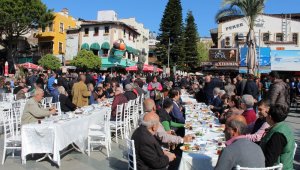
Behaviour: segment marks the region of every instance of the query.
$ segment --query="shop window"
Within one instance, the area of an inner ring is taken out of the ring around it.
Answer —
[[[64,31],[64,24],[62,23],[60,23],[60,28],[59,26],[60,33],[63,33]]]
[[[108,56],[108,51],[110,50],[106,49],[103,49],[103,56],[106,57]]]
[[[270,34],[268,33],[263,33],[263,41],[265,42],[269,42],[270,40]]]
[[[84,31],[84,36],[88,36],[89,32],[89,28],[85,28]]]
[[[294,43],[298,45],[298,33],[293,33],[293,35],[292,39],[293,43]]]
[[[277,33],[276,36],[276,41],[278,42],[282,42],[283,40],[283,33]]]
[[[62,54],[63,52],[63,43],[59,42],[59,54]]]
[[[95,27],[94,30],[94,36],[98,36],[99,32],[99,27]]]
[[[103,33],[108,34],[109,34],[109,26],[105,26],[104,28],[105,32]]]

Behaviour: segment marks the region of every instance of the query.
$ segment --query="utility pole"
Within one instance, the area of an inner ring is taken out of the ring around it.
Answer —
[[[259,51],[258,56],[258,74],[257,72],[259,78],[260,76],[260,62],[261,48],[261,31],[259,28],[259,47],[258,51],[259,49],[258,53]]]
[[[170,38],[169,36],[168,49],[168,68],[171,68],[169,67],[170,59]]]

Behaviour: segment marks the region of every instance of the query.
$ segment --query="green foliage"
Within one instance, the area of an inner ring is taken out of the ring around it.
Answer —
[[[201,41],[197,43],[198,59],[198,64],[200,64],[200,62],[204,62],[209,61],[209,48],[211,47],[212,43],[213,42],[206,44],[208,43],[201,42]]]
[[[71,65],[75,66],[82,69],[87,69],[91,70],[100,69],[101,65],[101,60],[99,56],[94,55],[92,51],[82,50],[80,51],[79,51],[78,55],[74,57],[75,58],[71,61]]]
[[[169,1],[166,6],[161,22],[160,27],[160,34],[157,39],[161,42],[157,44],[157,48],[156,53],[158,55],[158,59],[162,61],[162,64],[167,64],[168,58],[168,52],[169,39],[171,44],[170,49],[170,64],[171,66],[175,64],[178,60],[180,58],[184,58],[185,53],[184,52],[183,30],[182,15],[182,10],[181,1],[179,0],[169,0]]]
[[[197,30],[197,25],[195,24],[195,20],[193,15],[191,11],[188,11],[186,20],[186,24],[184,32],[184,36],[185,44],[184,42],[185,57],[185,61],[188,67],[185,68],[193,68],[197,67],[198,59],[197,55],[198,55],[197,47],[197,43],[199,39],[198,33]],[[185,70],[188,71],[190,70]]]
[[[51,54],[48,54],[44,56],[38,61],[38,64],[42,66],[44,69],[57,70],[61,67],[61,63],[59,59],[55,56]]]
[[[218,12],[216,15],[216,21],[219,21],[222,17],[227,16],[239,15],[247,17],[249,28],[252,29],[254,28],[254,24],[256,19],[259,14],[262,14],[264,9],[266,0],[223,0],[223,2],[222,9],[218,11]]]
[[[53,20],[54,16],[52,15],[51,10],[48,10],[45,4],[43,4],[41,0],[0,0],[0,35],[5,35],[0,37],[0,44],[7,48],[8,52],[8,59],[11,60],[13,59],[14,53],[12,46],[13,41],[17,40],[21,36],[27,34],[31,28],[35,28],[49,23]]]

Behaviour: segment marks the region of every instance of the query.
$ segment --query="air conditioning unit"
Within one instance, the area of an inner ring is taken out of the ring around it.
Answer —
[[[232,46],[231,37],[227,36],[226,38],[225,36],[225,47],[230,48]]]

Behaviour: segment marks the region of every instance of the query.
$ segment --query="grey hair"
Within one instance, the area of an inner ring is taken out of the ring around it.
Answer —
[[[238,130],[241,135],[245,135],[247,132],[247,125],[240,121],[237,120],[233,120],[229,122],[225,125],[227,126]]]
[[[213,89],[213,95],[215,95],[215,96],[219,94],[220,90],[220,89],[221,88],[217,87]]]
[[[243,95],[242,98],[241,102],[245,104],[247,108],[249,108],[253,107],[254,103],[254,99],[252,95],[251,95],[245,94],[247,95]]]
[[[226,91],[224,90],[220,90],[218,94],[222,96],[222,95],[226,94]]]
[[[159,124],[159,120],[153,120],[145,121],[143,118],[141,121],[141,125],[146,126],[144,127],[150,128]]]
[[[153,111],[153,108],[156,107],[154,102],[150,102],[145,104],[145,101],[143,104],[144,112],[147,113],[145,112],[149,112]]]

